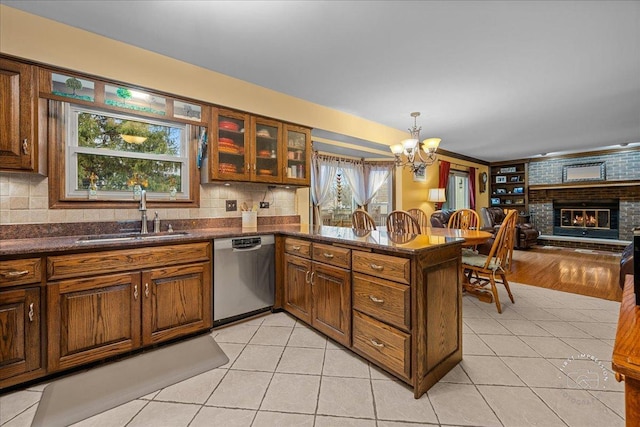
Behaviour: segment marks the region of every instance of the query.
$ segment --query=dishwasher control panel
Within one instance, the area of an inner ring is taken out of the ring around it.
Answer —
[[[232,248],[237,249],[244,249],[251,248],[256,246],[261,245],[261,237],[251,237],[247,238],[240,238],[232,239]]]

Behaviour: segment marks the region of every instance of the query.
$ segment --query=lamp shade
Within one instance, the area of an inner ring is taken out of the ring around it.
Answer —
[[[446,201],[445,190],[445,188],[431,188],[433,189],[429,189],[428,196],[428,201],[430,202],[434,202],[441,203]]]

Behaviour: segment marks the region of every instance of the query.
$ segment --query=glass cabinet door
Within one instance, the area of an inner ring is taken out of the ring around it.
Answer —
[[[281,142],[282,138],[282,124],[276,121],[258,117],[252,117],[252,136],[253,144],[252,169],[251,173],[253,181],[262,182],[282,182],[282,146]]]
[[[242,113],[224,110],[216,110],[214,113],[214,138],[211,155],[213,159],[212,166],[213,170],[211,171],[214,178],[232,180],[247,180],[250,176],[250,151],[248,134],[245,130],[248,123],[248,115]]]
[[[306,128],[285,124],[284,129],[284,141],[286,145],[286,165],[284,182],[293,184],[310,185],[310,147],[311,143],[310,130]]]

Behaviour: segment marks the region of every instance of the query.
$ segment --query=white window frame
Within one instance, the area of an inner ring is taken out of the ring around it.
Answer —
[[[188,139],[191,131],[190,125],[178,122],[164,121],[133,115],[118,113],[107,110],[82,106],[69,103],[65,103],[66,131],[65,169],[66,179],[65,198],[74,199],[87,198],[87,190],[78,190],[77,163],[78,153],[103,155],[112,153],[114,157],[121,157],[165,161],[181,164],[181,191],[176,194],[175,200],[190,200],[190,179]],[[78,117],[80,113],[98,114],[123,120],[133,120],[147,123],[152,125],[169,126],[182,129],[182,139],[180,143],[180,155],[178,156],[116,151],[112,150],[98,149],[90,147],[80,147],[78,143]],[[118,191],[100,191],[100,198],[106,200],[132,200],[132,192]],[[168,193],[148,192],[146,198],[169,201]]]

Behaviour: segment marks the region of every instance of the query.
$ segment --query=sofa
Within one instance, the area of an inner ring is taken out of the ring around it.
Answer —
[[[537,243],[537,239],[540,233],[531,223],[518,223],[516,226],[516,233],[514,245],[516,249],[525,249],[529,248]],[[481,210],[481,215],[482,225],[481,230],[493,232],[497,232],[506,215],[503,209],[499,207],[483,207]]]
[[[451,216],[456,210],[450,210],[444,209],[446,210],[437,210],[431,214],[430,219],[431,227],[438,228],[447,228],[448,223]]]

